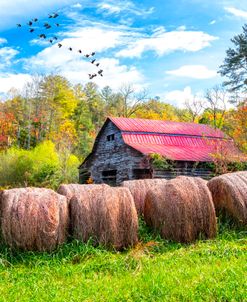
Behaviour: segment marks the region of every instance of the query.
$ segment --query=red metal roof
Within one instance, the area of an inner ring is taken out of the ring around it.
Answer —
[[[219,130],[215,130],[209,126],[205,125],[190,123],[183,123],[167,121],[162,121],[139,119],[117,118],[109,118],[122,132],[122,136],[125,143],[144,154],[148,154],[157,153],[173,160],[196,161],[212,161],[212,155],[218,152],[219,148],[224,152],[236,157],[242,155],[239,150],[235,147],[234,142],[228,138],[227,140],[225,134]]]
[[[208,136],[222,138],[226,135],[221,131],[217,129],[216,130],[209,126],[208,125],[191,123],[156,120],[143,119],[133,118],[122,118],[108,117],[119,129],[123,131],[140,132],[161,133],[166,134],[200,136]]]

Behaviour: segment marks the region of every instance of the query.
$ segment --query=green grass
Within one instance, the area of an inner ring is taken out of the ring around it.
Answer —
[[[90,243],[84,244],[74,241],[67,244],[52,253],[13,252],[5,247],[0,247],[0,301],[104,301],[219,301],[247,301],[247,232],[246,228],[237,227],[229,222],[220,222],[217,239],[208,241],[199,241],[191,245],[185,245],[173,243],[162,240],[145,227],[141,221],[140,234],[141,243],[134,249],[123,252],[108,251],[101,247],[96,248]]]

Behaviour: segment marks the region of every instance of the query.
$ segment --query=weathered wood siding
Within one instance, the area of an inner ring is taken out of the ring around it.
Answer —
[[[210,168],[206,168],[204,164],[205,163],[198,163],[186,161],[176,161],[174,167],[170,168],[172,169],[162,170],[157,168],[153,170],[153,178],[162,178],[171,179],[181,175],[185,176],[196,177],[200,177],[204,179],[209,179],[213,177],[212,171]]]

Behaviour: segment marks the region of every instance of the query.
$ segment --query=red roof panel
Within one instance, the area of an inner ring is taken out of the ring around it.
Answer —
[[[232,141],[228,141],[220,139],[199,138],[191,137],[177,137],[165,135],[147,134],[135,134],[123,132],[122,136],[126,144],[139,151],[144,154],[148,154],[157,153],[166,157],[173,160],[196,161],[212,161],[212,155],[218,152],[220,144],[222,148],[226,148],[233,154],[239,154],[239,152],[234,145]]]
[[[201,124],[190,123],[180,122],[167,121],[157,120],[141,119],[135,118],[122,118],[108,117],[119,129],[123,131],[140,132],[160,133],[167,134],[181,135],[200,136],[209,136],[221,138],[225,137],[225,134],[221,131],[217,129],[216,130],[207,125]]]

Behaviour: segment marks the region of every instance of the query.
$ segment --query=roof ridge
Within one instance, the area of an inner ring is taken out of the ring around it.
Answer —
[[[121,133],[141,135],[141,134],[154,135],[168,136],[181,137],[199,138],[204,138],[225,140],[232,141],[234,140],[229,137],[221,137],[205,135],[194,135],[179,133],[172,133],[166,132],[168,133],[163,132],[159,132],[143,131],[122,130],[120,128]]]

